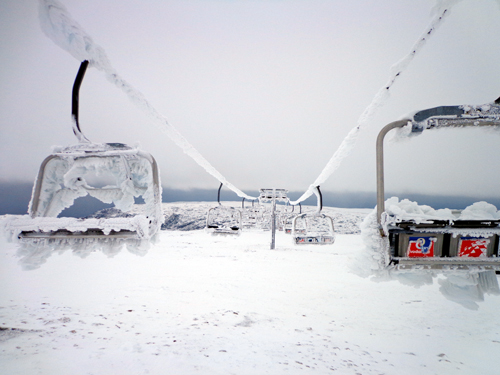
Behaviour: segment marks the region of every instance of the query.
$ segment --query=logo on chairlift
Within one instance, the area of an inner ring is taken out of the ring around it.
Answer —
[[[487,257],[487,250],[490,240],[485,238],[471,237],[462,237],[459,242],[458,251],[458,257]]]
[[[437,242],[437,237],[409,237],[409,242],[407,254],[408,257],[434,257],[434,247],[436,240]]]

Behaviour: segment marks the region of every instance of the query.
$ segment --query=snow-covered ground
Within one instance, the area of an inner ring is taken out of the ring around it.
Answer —
[[[69,251],[54,253],[35,269],[26,270],[22,267],[16,244],[0,239],[0,373],[5,374],[300,374],[497,374],[500,363],[500,328],[499,322],[500,297],[488,294],[477,310],[468,309],[444,297],[437,282],[416,288],[395,281],[375,282],[351,272],[366,251],[357,226],[369,210],[336,209],[325,208],[324,212],[334,216],[338,235],[334,245],[293,245],[289,235],[277,232],[275,251],[269,249],[270,232],[248,231],[237,237],[210,236],[202,230],[161,230],[159,241],[142,256],[123,250],[111,256],[97,250],[82,258]],[[208,203],[164,204],[169,227],[186,229],[203,219]]]

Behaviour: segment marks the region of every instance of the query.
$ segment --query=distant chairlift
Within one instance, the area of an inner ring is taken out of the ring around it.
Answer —
[[[273,218],[273,211],[276,219],[276,203],[288,203],[289,199],[287,195],[288,191],[287,189],[265,188],[261,188],[259,198],[259,203],[263,209],[263,214],[261,224],[261,229],[266,230],[273,230],[273,223],[276,224]]]
[[[294,218],[292,228],[292,234],[295,244],[334,244],[335,238],[333,220],[331,217],[321,213],[322,207],[322,195],[318,185],[315,191],[315,193],[318,199],[318,210],[313,214],[300,214]]]
[[[270,203],[270,216],[266,216],[270,219],[269,221],[271,233],[271,241],[270,248],[271,250],[275,249],[275,243],[276,221],[277,217],[276,211],[277,203],[280,202],[285,203],[289,203],[289,199],[287,195],[289,190],[283,189],[278,189],[274,188],[270,189],[268,188],[264,188],[260,190],[259,202],[263,205],[266,203]]]
[[[206,225],[206,231],[214,235],[238,235],[241,233],[242,223],[242,214],[237,208],[222,206],[220,202],[220,192],[223,185],[221,182],[218,191],[218,206],[210,209],[207,214]]]
[[[460,128],[469,127],[493,127],[500,128],[500,98],[493,103],[479,106],[468,105],[460,106],[444,106],[419,111],[411,118],[393,122],[385,126],[380,132],[377,139],[377,219],[380,231],[386,267],[401,270],[421,269],[426,270],[500,270],[499,240],[500,236],[500,220],[495,220],[490,217],[478,218],[474,220],[461,220],[457,214],[457,219],[449,220],[401,220],[385,211],[383,142],[386,134],[393,129],[411,126],[411,135],[417,135],[427,130],[448,127]]]
[[[283,211],[280,215],[280,231],[282,226],[285,233],[288,234],[292,234],[293,222],[295,218],[296,217],[302,214],[302,207],[300,203],[299,204],[299,212],[295,212],[295,207],[293,204],[291,207],[291,211]]]
[[[247,229],[262,229],[265,225],[265,218],[268,214],[265,206],[259,204],[255,204],[255,201],[252,200],[251,206],[245,207],[245,197],[242,200],[242,206],[241,210],[242,218],[242,228]]]

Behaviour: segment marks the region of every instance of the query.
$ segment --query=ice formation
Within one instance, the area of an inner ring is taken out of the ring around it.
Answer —
[[[137,149],[121,150],[118,154],[112,150],[101,151],[86,155],[86,151],[75,151],[71,146],[53,155],[46,165],[43,179],[41,183],[40,202],[36,208],[35,216],[57,217],[62,210],[72,205],[75,199],[89,194],[105,203],[113,203],[115,207],[125,212],[129,211],[134,203],[134,197],[143,196],[146,206],[146,211],[153,212],[158,199],[154,193],[153,171],[151,169],[151,161],[149,155],[141,152]],[[111,174],[115,181],[115,186],[108,186],[98,189],[87,184],[85,177],[91,174],[98,176],[105,174]],[[30,212],[33,204],[33,199],[30,203]],[[89,148],[85,144],[85,149]]]
[[[126,94],[133,103],[146,114],[159,129],[166,133],[168,137],[198,164],[210,174],[240,197],[248,199],[257,199],[246,194],[232,184],[217,170],[180,134],[178,130],[167,121],[165,117],[156,110],[141,92],[136,89],[123,79],[112,66],[103,48],[96,44],[93,40],[71,16],[63,4],[56,0],[39,0],[39,14],[42,30],[56,44],[68,52],[79,61],[88,60],[92,66],[104,72],[107,79]]]
[[[3,230],[11,238],[17,238],[21,232],[54,232],[60,230],[66,230],[70,232],[87,232],[91,229],[99,229],[106,235],[124,230],[134,232],[137,239],[149,239],[159,230],[162,222],[160,181],[154,167],[154,159],[147,153],[119,144],[106,145],[88,144],[80,144],[58,150],[45,159],[34,187],[29,209],[30,215],[10,215],[2,221]],[[62,211],[73,204],[74,200],[88,194],[106,203],[114,203],[115,207],[124,212],[130,211],[134,205],[134,196],[144,198],[143,212],[131,218],[94,218],[88,219],[56,218]],[[116,184],[102,187],[92,187],[86,181],[87,176],[97,175],[110,174]]]
[[[424,223],[430,220],[447,220],[452,222],[456,220],[500,220],[500,213],[494,205],[483,201],[475,203],[460,211],[452,210],[447,208],[443,209],[435,210],[429,206],[423,205],[419,205],[415,202],[406,199],[400,200],[396,197],[392,197],[387,200],[385,204],[385,213],[382,225],[387,233],[387,225],[409,220],[419,223]],[[435,232],[450,233],[455,237],[459,235],[465,236],[488,237],[494,234],[500,234],[500,228],[496,227],[482,228],[458,228],[450,227],[448,228],[441,228],[437,229],[429,228],[422,229],[422,231],[429,232]],[[417,227],[414,231],[420,231]]]
[[[382,237],[377,219],[377,212],[376,208],[366,217],[361,225],[361,235],[367,251],[358,255],[351,265],[352,271],[363,277],[370,277],[377,281],[386,281],[397,280],[403,284],[418,287],[433,283],[433,278],[438,278],[441,293],[447,298],[462,305],[467,308],[475,310],[479,307],[477,302],[484,301],[484,294],[500,294],[498,282],[494,271],[486,271],[478,269],[460,270],[430,270],[426,269],[396,270],[392,267],[387,267],[388,257],[386,250],[389,246],[387,237]],[[495,206],[485,202],[477,202],[459,212],[448,209],[435,210],[425,205],[420,205],[407,199],[400,200],[393,196],[385,202],[386,214],[385,220],[382,224],[386,227],[389,221],[413,220],[418,223],[430,220],[476,220],[480,219],[491,220],[500,218],[500,213]],[[482,231],[480,229],[466,230],[462,233],[459,229],[452,231],[455,236],[459,234],[488,237],[493,232],[498,233],[498,228],[493,228]],[[433,230],[426,228],[426,233]]]

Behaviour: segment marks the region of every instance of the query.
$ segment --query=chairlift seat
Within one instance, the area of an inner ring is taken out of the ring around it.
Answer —
[[[462,220],[458,218],[451,220],[436,220],[432,219],[418,222],[414,220],[400,220],[385,212],[383,149],[384,136],[393,129],[410,125],[413,136],[432,129],[447,127],[457,128],[487,126],[500,127],[500,104],[496,101],[479,107],[470,105],[437,107],[418,112],[411,118],[393,122],[384,127],[380,132],[377,139],[377,220],[383,240],[386,267],[392,266],[397,270],[425,269],[430,270],[500,270],[499,238],[500,234],[500,220],[483,219],[473,220]]]
[[[157,233],[161,225],[162,216],[160,183],[157,165],[152,156],[135,148],[116,143],[103,145],[91,144],[80,144],[61,149],[48,156],[42,163],[35,183],[28,211],[30,215],[20,215],[8,221],[5,228],[13,236],[24,239],[77,238],[120,237],[124,238],[149,239]],[[126,211],[132,208],[135,197],[142,197],[145,202],[143,212],[131,218],[63,218],[58,216],[64,209],[70,207],[76,198],[90,195],[106,203],[115,203],[116,207]],[[93,187],[87,184],[85,178],[90,173],[110,175],[116,182],[115,186]]]

